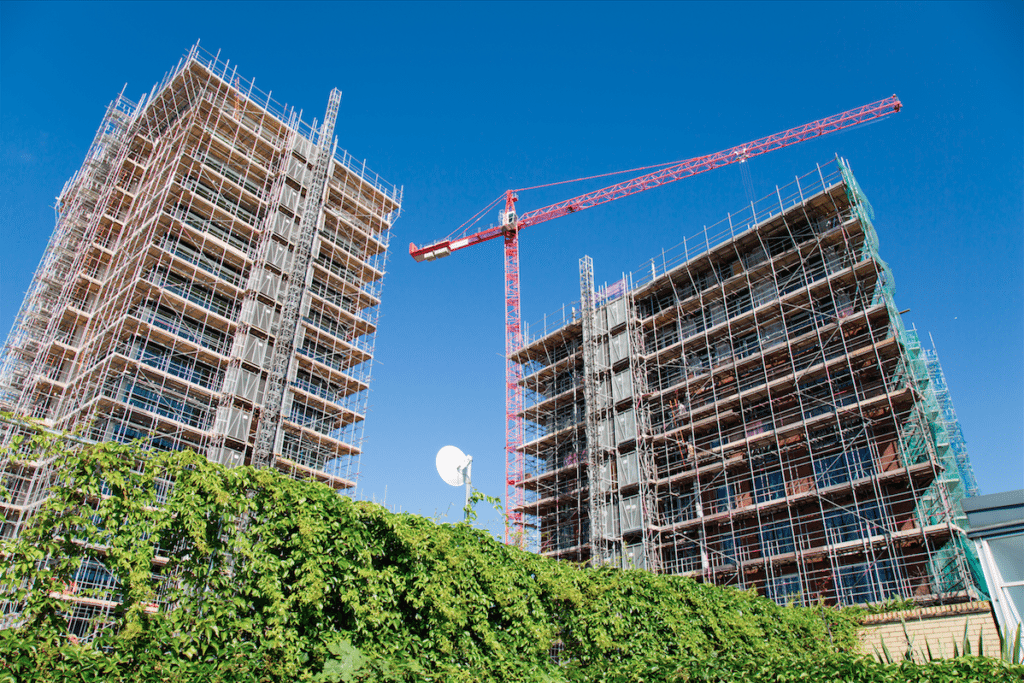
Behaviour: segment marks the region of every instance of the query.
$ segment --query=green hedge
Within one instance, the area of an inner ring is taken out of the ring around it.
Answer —
[[[857,613],[825,608],[782,607],[753,593],[636,571],[592,570],[554,562],[498,543],[486,533],[462,524],[446,525],[345,498],[320,484],[295,481],[270,470],[226,469],[193,454],[145,454],[134,446],[106,444],[64,456],[64,481],[18,542],[7,545],[3,589],[25,603],[21,626],[0,631],[0,680],[163,681],[571,681],[1020,680],[1022,671],[988,658],[968,657],[926,665],[883,665],[855,655]],[[65,599],[52,587],[68,585],[82,556],[102,560],[122,587],[112,625],[90,644],[70,643],[64,618]],[[151,572],[155,546],[173,549],[158,575],[178,577],[168,598],[178,607],[150,614],[158,586]],[[177,480],[166,505],[153,506],[160,479]],[[56,447],[41,436],[37,448]]]

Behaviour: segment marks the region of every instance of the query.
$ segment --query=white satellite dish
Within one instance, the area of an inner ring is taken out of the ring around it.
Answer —
[[[464,453],[457,447],[449,445],[441,448],[438,452],[436,458],[436,467],[439,474],[446,483],[452,486],[460,486],[465,483],[468,475],[467,469],[473,459]]]
[[[455,446],[448,445],[441,448],[436,455],[436,468],[441,478],[448,484],[452,486],[466,485],[466,507],[470,506],[469,502],[471,483],[471,471],[472,457],[464,453]]]

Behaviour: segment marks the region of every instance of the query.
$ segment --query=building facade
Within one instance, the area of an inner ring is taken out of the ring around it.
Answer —
[[[356,486],[382,285],[391,225],[400,212],[402,193],[338,147],[333,133],[341,92],[332,91],[323,125],[305,123],[294,110],[282,107],[223,62],[195,47],[138,103],[119,96],[108,109],[81,169],[67,182],[59,198],[57,225],[6,343],[0,374],[0,409],[97,441],[145,439],[162,450],[193,449],[226,466],[249,464],[274,467],[293,476],[316,479],[340,490]],[[3,461],[5,489],[3,537],[13,536],[46,492],[45,462]]]
[[[871,209],[844,160],[836,159],[688,241],[613,285],[595,289],[591,259],[581,260],[581,301],[527,338],[515,358],[523,367],[526,477],[524,513],[534,550],[553,558],[639,568],[757,590],[779,602],[865,603],[898,595],[922,600],[963,601],[977,594],[958,508],[963,464],[951,447],[928,365],[915,331],[905,329],[893,299],[893,276],[879,254]]]

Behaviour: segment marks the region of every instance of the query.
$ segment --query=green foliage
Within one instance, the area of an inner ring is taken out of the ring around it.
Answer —
[[[1008,628],[1000,632],[1000,657],[1003,661],[1011,663],[1021,663],[1024,658],[1024,653],[1021,646],[1022,626],[1019,623],[1014,631]]]
[[[332,657],[325,662],[324,669],[315,679],[319,682],[330,683],[341,681],[346,683],[357,680],[357,676],[364,668],[366,657],[346,638],[338,636],[327,646],[328,651]]]
[[[867,615],[873,615],[912,610],[918,607],[917,603],[911,598],[904,598],[897,595],[893,595],[885,601],[869,604],[859,609],[863,610],[863,613]]]
[[[1021,624],[1013,631],[999,632],[1000,644],[999,652],[994,656],[1006,664],[1021,665]],[[915,659],[915,648],[914,639],[909,634],[905,621],[900,619],[905,639],[901,657],[895,657],[884,641],[881,644],[881,652],[875,647],[874,656],[878,661],[890,664],[900,661],[911,661]],[[959,642],[954,642],[952,649],[954,659],[963,656],[969,657],[973,654],[969,633],[969,621],[965,626],[963,635]],[[924,647],[925,659],[929,662],[941,661],[945,658],[939,642],[938,657],[932,650],[931,643],[925,640]],[[984,657],[984,633],[978,632],[977,653],[978,657]]]
[[[8,560],[0,589],[23,603],[21,625],[0,632],[0,681],[326,681],[577,681],[1004,680],[1023,671],[987,658],[969,657],[922,667],[909,663],[885,665],[854,655],[859,617],[843,609],[782,607],[751,592],[705,585],[686,578],[560,564],[499,543],[468,524],[439,525],[414,515],[390,513],[375,504],[353,501],[318,483],[294,481],[272,470],[226,469],[191,453],[146,455],[137,445],[104,444],[67,454],[61,464],[64,480],[21,538],[2,547]],[[67,637],[67,587],[84,557],[103,564],[119,582],[117,608],[95,641],[78,644]],[[163,505],[156,505],[166,480],[175,482]],[[158,594],[167,607],[152,610]]]
[[[775,656],[754,660],[726,654],[709,661],[692,660],[652,672],[649,678],[620,678],[607,680],[628,681],[641,680],[698,683],[716,683],[734,681],[756,681],[762,683],[780,683],[822,681],[841,681],[863,683],[893,683],[909,681],[922,683],[987,682],[1018,681],[1024,679],[1024,667],[1015,667],[995,659],[980,657],[966,657],[933,661],[923,665],[908,661],[890,664],[882,664],[870,658],[859,657],[848,653],[828,653],[811,657],[788,659]]]
[[[486,502],[491,504],[497,512],[503,513],[502,505],[500,499],[494,496],[487,495],[475,489],[473,489],[470,495],[468,503],[463,509],[465,517],[464,523],[471,524],[478,519],[478,514],[475,509],[477,504],[481,502]]]

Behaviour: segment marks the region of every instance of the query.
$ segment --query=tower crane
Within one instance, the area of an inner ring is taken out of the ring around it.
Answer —
[[[468,235],[444,239],[422,247],[409,243],[409,253],[417,262],[437,260],[456,251],[502,237],[504,244],[505,294],[505,468],[506,543],[522,544],[524,525],[523,513],[518,509],[525,503],[525,492],[521,486],[525,473],[525,458],[520,449],[523,443],[524,427],[520,414],[523,408],[521,366],[511,359],[521,346],[520,274],[519,267],[519,232],[525,228],[654,188],[730,164],[744,162],[754,157],[893,114],[900,111],[902,103],[894,96],[715,153],[674,163],[655,171],[519,215],[514,211],[520,190],[507,190],[504,195],[476,215],[481,214],[503,198],[506,206],[500,213],[500,224]]]

